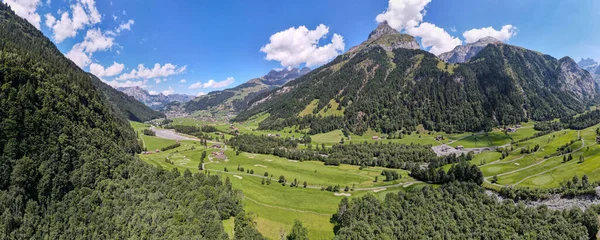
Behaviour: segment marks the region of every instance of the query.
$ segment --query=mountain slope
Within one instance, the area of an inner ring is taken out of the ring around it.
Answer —
[[[236,113],[247,108],[247,103],[256,96],[266,91],[276,88],[309,72],[311,70],[306,67],[302,69],[294,68],[279,70],[273,70],[263,77],[253,79],[236,87],[219,91],[215,91],[211,92],[206,95],[198,97],[192,101],[185,103],[184,106],[185,111],[190,112],[201,110],[208,110],[225,113],[225,114]]]
[[[159,93],[155,95],[150,94],[149,92],[142,88],[138,87],[124,87],[116,89],[136,99],[152,109],[156,110],[160,109],[167,104],[173,102],[179,102],[184,103],[193,100],[194,96],[182,94],[176,94],[164,95],[163,93]]]
[[[594,79],[596,83],[600,84],[600,64],[598,64],[595,60],[587,58],[589,59],[581,59],[581,60],[578,64],[580,67],[586,70],[591,74]]]
[[[134,98],[125,94],[125,93],[119,91],[104,83],[98,78],[92,74],[88,73],[89,77],[91,78],[92,84],[106,96],[114,109],[121,114],[126,118],[132,121],[143,122],[154,119],[159,118],[163,118],[166,116],[164,114],[153,110],[148,107]]]
[[[242,212],[240,192],[231,188],[231,182],[221,182],[220,176],[192,175],[188,170],[183,176],[177,171],[168,172],[145,164],[132,155],[141,151],[134,132],[129,125],[128,121],[113,111],[105,96],[93,84],[89,75],[69,60],[38,30],[24,19],[19,17],[5,4],[0,5],[0,129],[0,239],[127,239],[131,238],[150,239],[228,239],[221,221]],[[242,222],[240,227],[236,221],[236,231],[252,234],[252,224]],[[253,239],[261,238],[254,233]]]
[[[599,87],[590,81],[589,75],[566,59],[560,61],[549,56],[525,49],[497,42],[489,44],[467,63],[461,64],[445,63],[430,53],[420,50],[399,48],[389,51],[380,46],[369,46],[374,40],[370,39],[358,47],[338,57],[333,61],[278,89],[265,94],[250,102],[252,108],[239,114],[235,121],[243,121],[256,114],[266,112],[271,115],[258,127],[276,129],[294,125],[311,128],[313,133],[342,129],[360,133],[369,128],[386,133],[401,130],[414,130],[417,125],[421,124],[428,129],[450,132],[483,130],[502,124],[512,124],[529,119],[544,120],[571,115],[584,110],[587,105],[597,103]],[[337,114],[322,114],[336,109]]]
[[[460,45],[456,47],[452,51],[440,54],[439,58],[446,62],[453,63],[463,63],[468,61],[486,47],[487,45],[495,43],[500,43],[500,41],[492,37],[486,37],[477,41],[477,42],[464,45]]]

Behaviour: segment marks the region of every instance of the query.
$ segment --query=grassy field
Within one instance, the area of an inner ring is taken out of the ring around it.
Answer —
[[[282,232],[290,232],[294,219],[300,220],[309,231],[309,239],[333,239],[332,224],[328,222],[332,214],[336,212],[339,202],[344,196],[337,196],[331,192],[321,190],[321,187],[340,185],[342,189],[346,186],[357,190],[348,192],[350,198],[358,197],[367,194],[373,194],[382,199],[387,192],[403,190],[403,186],[390,186],[414,182],[404,170],[397,170],[402,175],[402,179],[391,182],[383,182],[383,177],[379,175],[384,168],[366,168],[360,171],[357,166],[344,165],[338,166],[326,166],[321,162],[308,161],[304,162],[292,161],[270,155],[242,153],[238,155],[232,150],[226,149],[225,153],[229,158],[225,161],[210,157],[206,162],[205,167],[210,174],[217,174],[230,179],[234,188],[242,190],[245,196],[243,201],[245,210],[251,214],[255,214],[255,221],[260,232],[271,239],[278,239]],[[165,169],[178,168],[181,172],[187,169],[197,173],[202,151],[210,153],[218,150],[200,146],[197,142],[187,141],[181,141],[182,145],[178,148],[155,154],[139,155],[145,161]],[[295,188],[276,183],[280,175],[284,175],[288,183],[296,179],[300,182],[300,186]],[[263,185],[261,182],[266,171],[273,176],[272,185]],[[226,232],[233,234],[233,219],[223,221]],[[146,140],[161,142],[165,145],[169,144],[171,140],[142,136]],[[236,170],[238,165],[246,170],[254,169],[254,175]],[[301,187],[304,180],[309,184],[308,188]],[[145,126],[135,126],[140,131]],[[229,172],[223,172],[224,168],[228,168]],[[375,177],[379,177],[378,182],[374,182]],[[359,188],[377,188],[362,190]],[[416,184],[409,187],[420,186]]]

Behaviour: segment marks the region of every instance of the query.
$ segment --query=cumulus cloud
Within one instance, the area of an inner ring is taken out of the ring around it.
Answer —
[[[205,95],[207,94],[204,92],[199,92],[196,96],[197,97],[199,97]]]
[[[174,89],[170,86],[169,85],[168,89],[161,92],[163,95],[168,96],[174,93]]]
[[[307,67],[323,64],[335,57],[343,52],[345,45],[343,37],[337,34],[333,34],[331,41],[328,45],[319,46],[319,41],[327,36],[329,29],[327,26],[321,24],[313,30],[310,30],[304,26],[297,27],[292,27],[286,30],[273,34],[270,38],[270,42],[261,48],[260,51],[266,53],[265,59],[279,61],[282,66],[297,66],[304,63]]]
[[[131,30],[131,25],[135,24],[134,23],[134,20],[129,19],[131,20],[127,21],[129,22],[123,23],[120,25],[119,26],[116,30],[117,33],[119,33],[124,30]]]
[[[507,41],[511,38],[516,35],[518,30],[515,26],[511,25],[505,25],[499,30],[495,30],[492,26],[478,29],[472,29],[464,32],[463,35],[467,43],[472,43],[477,41],[482,38],[490,36],[495,38],[501,41]]]
[[[50,14],[46,14],[46,25],[53,30],[53,37],[56,42],[59,43],[68,38],[76,36],[78,31],[89,25],[93,25],[101,22],[101,16],[96,7],[94,0],[78,0],[71,5],[70,4],[71,14],[68,12],[63,12],[58,20]]]
[[[186,83],[187,82],[186,79],[182,79],[181,81],[180,79],[180,83]]]
[[[434,24],[425,22],[416,27],[407,28],[407,32],[410,34],[421,38],[421,45],[426,48],[430,47],[429,51],[436,55],[453,50],[457,46],[462,44],[461,40],[452,36],[442,28],[438,27]]]
[[[430,52],[437,55],[451,50],[458,45],[462,44],[461,40],[452,36],[445,30],[431,23],[423,22],[423,19],[426,14],[425,8],[432,0],[390,0],[386,11],[380,14],[376,17],[376,21],[381,23],[382,22],[387,21],[390,26],[400,31],[404,31],[415,37],[421,38],[421,45],[426,48],[429,48]]]
[[[113,62],[113,64],[107,68],[105,69],[102,65],[94,63],[91,64],[89,68],[90,68],[90,72],[100,78],[105,77],[111,77],[119,74],[123,71],[124,67],[124,64],[116,63],[118,62]]]
[[[147,87],[146,82],[147,84],[147,80],[141,81],[118,81],[115,80],[111,81],[105,81],[105,83],[106,83],[114,88],[125,87],[138,87],[145,88]]]
[[[92,29],[87,31],[86,35],[83,42],[75,44],[72,48],[65,56],[75,62],[79,67],[83,68],[91,64],[91,57],[94,52],[99,51],[104,51],[111,48],[114,44],[114,38],[107,35],[103,33],[98,29]]]
[[[4,3],[8,4],[15,13],[19,16],[25,19],[33,25],[38,29],[40,29],[40,25],[41,19],[40,15],[36,11],[39,4],[40,6],[40,0],[3,0]]]
[[[380,23],[386,21],[393,28],[401,30],[406,28],[415,27],[419,25],[423,20],[423,18],[426,13],[425,8],[432,0],[390,0],[386,11],[380,14],[376,17],[376,21]]]
[[[226,87],[234,83],[234,81],[235,81],[233,77],[229,77],[225,80],[221,81],[216,81],[212,79],[205,83],[198,82],[194,83],[189,86],[189,89],[210,88],[221,88]]]
[[[186,70],[187,66],[179,67],[170,63],[167,63],[161,66],[159,63],[156,63],[153,68],[146,68],[143,64],[139,64],[137,69],[133,69],[130,73],[126,73],[119,76],[117,80],[142,79],[151,79],[163,77],[166,77],[183,73]]]

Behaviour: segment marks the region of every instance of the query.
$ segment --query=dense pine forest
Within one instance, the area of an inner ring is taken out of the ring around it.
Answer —
[[[142,151],[127,120],[108,103],[108,98],[95,86],[89,75],[67,59],[39,30],[17,15],[6,4],[0,4],[0,130],[0,239],[109,239],[142,238],[228,239],[221,221],[237,215],[240,220],[236,219],[236,239],[261,239],[250,219],[244,217],[240,193],[232,189],[229,181],[221,182],[220,177],[161,170],[144,164],[132,154]]]
[[[330,219],[335,226],[336,239],[594,239],[598,228],[598,222],[597,215],[600,209],[596,206],[583,211],[578,208],[562,211],[549,210],[545,207],[531,208],[508,201],[500,202],[485,193],[485,189],[472,183],[452,183],[436,189],[430,187],[389,194],[382,201],[370,195],[351,200],[345,199],[339,204],[338,212]]]
[[[588,73],[575,66],[570,58],[556,59],[550,56],[507,44],[498,43],[489,45],[467,63],[456,65],[442,62],[434,55],[425,51],[399,48],[389,52],[378,46],[354,50],[339,56],[331,62],[287,84],[283,87],[260,95],[249,102],[249,109],[238,115],[235,121],[244,121],[257,114],[266,112],[271,115],[259,125],[260,129],[279,129],[296,125],[305,127],[310,125],[311,133],[320,133],[338,129],[344,129],[360,134],[370,128],[378,132],[389,133],[414,131],[416,126],[422,124],[426,129],[452,133],[457,132],[487,130],[500,125],[515,124],[530,119],[541,121],[567,117],[583,112],[587,106],[598,102],[598,87]],[[331,107],[331,100],[338,105],[335,110],[342,112],[340,116],[323,116],[316,114],[322,109]],[[300,115],[314,100],[318,102],[311,115]]]

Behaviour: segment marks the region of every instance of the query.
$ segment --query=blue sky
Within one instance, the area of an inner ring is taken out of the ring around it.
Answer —
[[[261,76],[275,68],[309,65],[314,68],[363,41],[379,22],[386,20],[396,29],[417,36],[424,49],[437,54],[487,35],[492,35],[506,42],[558,57],[570,56],[577,60],[582,57],[591,57],[600,60],[600,1],[590,0],[571,1],[549,0],[474,0],[457,1],[437,0],[372,0],[284,1],[278,0],[256,1],[204,1],[102,0],[4,0],[20,15],[34,24],[56,43],[60,50],[85,70],[92,72],[114,86],[141,86],[152,92],[198,94],[235,86],[253,78]]]

